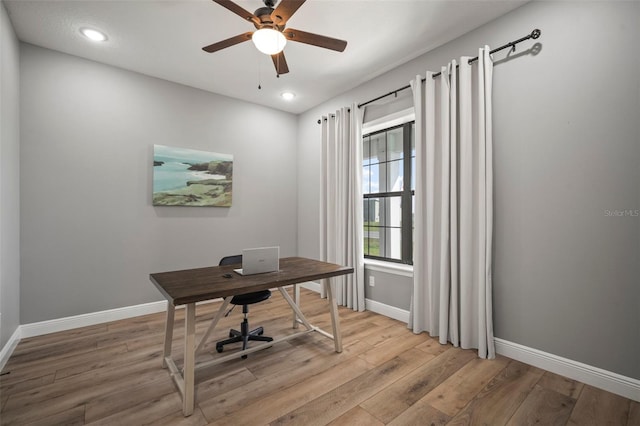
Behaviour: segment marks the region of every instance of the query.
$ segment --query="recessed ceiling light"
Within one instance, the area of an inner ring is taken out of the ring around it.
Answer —
[[[285,100],[289,101],[294,99],[296,95],[295,94],[295,93],[287,91],[288,92],[285,92],[281,93],[281,97]]]
[[[103,33],[94,29],[88,28],[83,28],[79,30],[84,36],[93,41],[101,42],[107,40],[107,36]]]

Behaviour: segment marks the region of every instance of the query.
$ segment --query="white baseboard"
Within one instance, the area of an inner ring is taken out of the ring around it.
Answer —
[[[166,311],[167,301],[157,301],[138,305],[119,308],[74,316],[28,324],[20,325],[21,338],[26,338],[88,326],[149,314]]]
[[[522,362],[578,381],[622,396],[640,402],[640,380],[631,378],[572,360],[531,348],[515,343],[501,339],[495,338],[496,353]]]
[[[365,309],[403,322],[406,324],[409,320],[409,311],[405,310],[395,307],[379,302],[369,299],[365,299]]]
[[[408,324],[409,316],[409,311],[408,311],[379,302],[369,299],[365,299],[365,309],[403,322]],[[302,283],[301,287],[320,293],[320,284],[315,282]]]
[[[21,329],[19,325],[17,328],[4,346],[0,352],[0,370],[1,372],[8,360],[18,344],[21,338]]]
[[[299,285],[302,287],[308,289],[315,292],[320,293],[321,289],[321,287],[319,283],[315,282],[306,282]]]

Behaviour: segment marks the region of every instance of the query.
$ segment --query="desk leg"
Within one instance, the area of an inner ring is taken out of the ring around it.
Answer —
[[[184,380],[183,409],[183,414],[187,416],[191,415],[194,410],[195,378],[195,303],[190,303],[186,305],[185,320],[185,339],[183,376]]]
[[[325,292],[326,292],[329,305],[332,323],[335,351],[339,353],[342,352],[342,345],[340,328],[338,311],[337,302],[334,295],[334,291],[333,280],[326,279],[324,280]]]
[[[299,306],[300,298],[300,290],[298,285],[294,283],[293,288],[293,300],[296,305]],[[295,329],[299,328],[298,316],[297,315],[295,311],[293,311],[293,329]]]
[[[171,356],[172,343],[174,326],[175,308],[171,301],[167,300],[167,309],[165,329],[165,333],[164,350],[163,354],[162,363],[163,368],[167,368],[166,358]]]

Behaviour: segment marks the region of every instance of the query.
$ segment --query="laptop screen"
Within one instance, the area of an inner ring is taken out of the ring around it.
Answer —
[[[269,247],[245,249],[242,252],[243,256],[242,269],[234,271],[242,275],[247,275],[278,271],[279,269],[279,246],[274,247]]]

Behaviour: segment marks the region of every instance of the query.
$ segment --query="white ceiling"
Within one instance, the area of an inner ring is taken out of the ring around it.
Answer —
[[[525,0],[440,0],[308,0],[288,21],[290,27],[349,41],[346,50],[341,53],[290,41],[284,49],[290,72],[277,78],[271,58],[257,51],[250,41],[213,53],[205,53],[201,47],[254,29],[253,25],[210,0],[3,0],[18,37],[22,41],[197,88],[294,113],[300,113],[457,37],[522,5]],[[103,43],[90,42],[78,33],[81,27],[93,27],[106,33],[110,39]],[[252,12],[263,5],[262,0],[237,0],[237,4]],[[278,96],[285,90],[292,90],[297,96],[294,101],[285,101]]]

